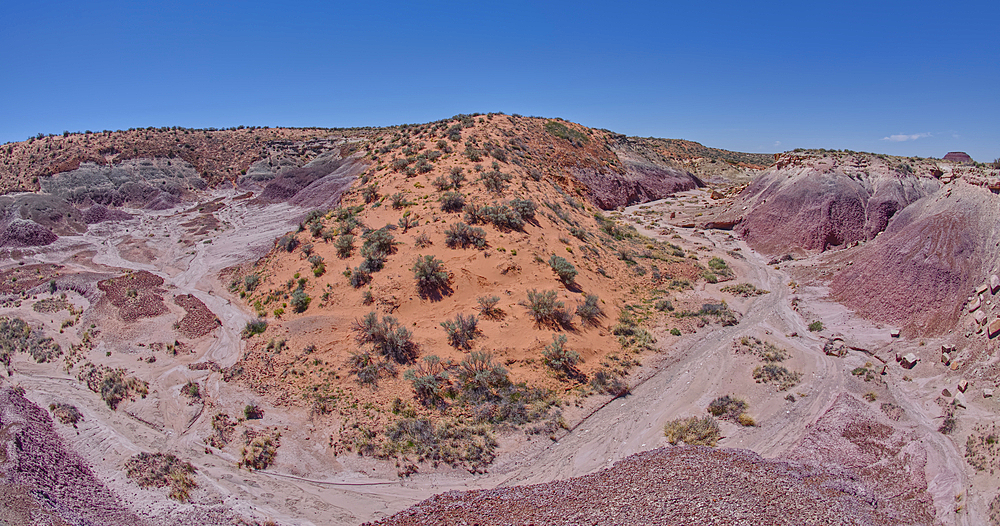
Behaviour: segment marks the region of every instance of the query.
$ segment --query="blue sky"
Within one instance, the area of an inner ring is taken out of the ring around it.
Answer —
[[[1000,2],[626,2],[227,2],[12,2],[5,5],[0,39],[5,75],[0,85],[0,142],[23,140],[33,134],[153,126],[219,127],[246,125],[339,127],[424,122],[462,113],[498,111],[565,119],[630,135],[683,138],[716,147],[753,152],[778,152],[799,147],[845,149],[936,157],[961,149],[982,162],[1000,157]]]

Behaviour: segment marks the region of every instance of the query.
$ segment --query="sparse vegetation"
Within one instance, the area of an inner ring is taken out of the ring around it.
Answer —
[[[406,328],[401,326],[393,316],[383,316],[380,321],[377,312],[373,311],[353,323],[352,329],[355,333],[356,339],[360,344],[369,344],[379,354],[399,364],[406,364],[412,362],[416,357],[416,346],[411,339],[413,334]]]
[[[411,269],[417,282],[418,288],[422,294],[430,293],[447,289],[450,278],[449,273],[444,269],[444,265],[442,261],[431,255],[424,256],[419,254],[417,259]]]
[[[125,464],[125,474],[142,488],[170,486],[169,497],[184,503],[189,500],[191,490],[197,487],[193,477],[196,472],[195,468],[188,462],[182,461],[172,454],[154,453],[143,452],[130,458]]]
[[[567,336],[560,334],[558,335],[553,335],[553,341],[545,349],[542,353],[542,360],[544,364],[556,371],[571,376],[577,374],[576,366],[581,360],[580,355],[576,352],[566,348]]]
[[[242,337],[245,339],[249,338],[255,335],[264,333],[268,325],[265,319],[255,319],[247,322],[242,332]]]
[[[744,400],[728,395],[724,395],[713,400],[706,410],[713,416],[746,426],[751,426],[755,425],[754,420],[746,414],[749,404]]]
[[[433,407],[443,405],[446,396],[455,395],[451,390],[451,384],[449,371],[455,364],[449,360],[443,360],[435,355],[424,356],[415,368],[406,371],[404,378],[411,382],[415,394],[418,400],[425,405]]]
[[[797,385],[801,379],[801,373],[790,371],[785,367],[769,363],[755,368],[753,372],[753,378],[759,383],[769,383],[777,386],[779,391],[785,391]]]
[[[586,294],[583,302],[577,306],[575,311],[576,315],[580,317],[584,324],[591,325],[598,325],[600,317],[605,315],[599,305],[600,299],[596,294]]]
[[[76,407],[70,404],[62,402],[56,402],[49,405],[49,409],[53,414],[54,417],[63,424],[72,425],[75,427],[77,423],[83,420],[83,415]]]
[[[347,233],[340,235],[334,243],[334,245],[339,258],[346,258],[352,255],[354,248],[354,235]]]
[[[556,291],[550,290],[539,292],[535,289],[532,289],[527,292],[527,302],[522,304],[527,307],[532,317],[538,325],[556,326],[568,324],[569,320],[569,314],[564,310],[565,306],[564,302],[557,300],[558,296]]]
[[[502,312],[497,306],[500,300],[500,296],[482,296],[477,298],[477,301],[480,313],[483,317],[493,319],[499,318]]]
[[[289,301],[290,304],[296,312],[300,313],[305,311],[308,307],[312,298],[301,289],[298,289],[293,292]]]
[[[244,406],[243,415],[245,420],[249,420],[262,419],[264,415],[264,410],[257,405],[252,403]]]
[[[349,368],[349,374],[353,375],[357,378],[358,382],[365,385],[376,386],[379,380],[383,378],[396,376],[397,370],[393,363],[386,361],[370,352],[364,351],[351,353],[348,359],[347,364]]]
[[[656,340],[647,330],[639,326],[639,322],[630,311],[624,309],[619,312],[618,323],[612,329],[612,333],[618,337],[619,343],[623,349],[627,349],[646,350],[651,349]]]
[[[466,205],[465,197],[462,193],[455,191],[450,191],[452,192],[447,192],[439,199],[442,211],[447,212],[461,212]]]
[[[715,447],[722,434],[716,420],[709,415],[701,418],[695,417],[681,418],[670,421],[665,425],[664,432],[666,437],[671,444],[675,445],[682,442],[687,445],[699,445]]]
[[[782,362],[790,356],[787,350],[780,348],[769,342],[765,342],[757,338],[744,336],[734,342],[734,346],[737,352],[744,353],[749,353],[754,355],[761,360],[768,363]]]
[[[746,283],[742,283],[735,285],[729,285],[721,288],[720,290],[726,293],[730,293],[737,296],[746,297],[752,297],[770,293],[769,291],[758,288],[752,284]]]
[[[446,245],[450,248],[470,248],[468,247],[482,248],[486,246],[485,232],[480,228],[470,226],[463,222],[458,222],[453,226],[444,230]]]
[[[61,347],[51,338],[45,337],[40,330],[34,330],[25,322],[19,318],[10,318],[0,317],[0,362],[10,370],[13,353],[21,352],[29,354],[36,362],[43,363],[51,361],[62,355]]]
[[[995,422],[988,425],[980,423],[976,425],[967,438],[965,446],[965,459],[977,471],[988,471],[992,476],[1000,467],[1000,435],[997,431]]]
[[[475,315],[465,316],[459,312],[454,320],[446,320],[440,324],[445,330],[449,340],[449,344],[457,349],[469,349],[473,340],[482,333],[477,329],[478,319]]]
[[[606,368],[601,368],[592,375],[590,382],[590,386],[596,391],[604,394],[609,394],[618,397],[628,394],[629,388],[627,381],[621,375],[614,371]]]
[[[575,278],[578,273],[575,267],[568,261],[564,258],[552,254],[550,257],[548,262],[553,271],[557,274],[562,282],[567,285],[572,284]]]
[[[280,445],[280,434],[276,432],[274,433],[268,433],[251,436],[255,433],[248,433],[246,442],[241,451],[241,459],[238,463],[239,468],[245,467],[249,470],[262,470],[267,468],[274,460],[278,449]]]
[[[811,332],[819,332],[823,330],[824,326],[822,322],[817,320],[812,322],[808,325],[808,330]]]

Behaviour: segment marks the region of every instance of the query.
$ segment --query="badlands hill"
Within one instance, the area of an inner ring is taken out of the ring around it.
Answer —
[[[264,524],[453,523],[732,523],[983,524],[1000,505],[997,483],[987,474],[999,465],[989,424],[997,409],[990,393],[1000,380],[995,335],[997,171],[981,165],[848,152],[796,151],[773,156],[716,150],[688,141],[629,137],[556,119],[489,114],[461,115],[431,123],[366,129],[147,129],[40,137],[0,148],[0,358],[7,374],[0,382],[0,484],[12,505],[0,508],[0,520],[11,523]]]

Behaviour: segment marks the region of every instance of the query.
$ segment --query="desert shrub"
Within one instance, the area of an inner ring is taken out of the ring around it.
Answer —
[[[769,293],[769,291],[755,287],[754,285],[747,283],[742,283],[735,285],[729,285],[721,288],[721,291],[743,297],[750,297],[757,296]]]
[[[76,407],[70,404],[61,402],[56,402],[49,405],[49,409],[53,414],[53,416],[63,424],[72,424],[75,428],[77,423],[83,420],[83,415]]]
[[[406,158],[402,158],[396,157],[398,158],[394,158],[391,164],[392,169],[397,172],[405,169],[410,165],[410,160]]]
[[[259,275],[255,274],[250,274],[244,277],[244,285],[247,292],[253,292],[260,283],[260,279]]]
[[[567,285],[572,284],[578,272],[572,264],[564,258],[552,254],[550,257],[548,262],[551,268],[559,277],[562,282]]]
[[[381,378],[396,376],[397,372],[395,365],[380,358],[367,351],[351,353],[348,359],[349,374],[356,376],[359,383],[375,386]]]
[[[458,190],[464,182],[465,182],[466,178],[461,167],[453,167],[450,171],[448,177],[450,183],[452,187]]]
[[[324,264],[324,258],[317,254],[309,256],[307,260],[313,268],[318,266]]]
[[[655,307],[656,310],[661,312],[668,311],[672,311],[675,309],[669,299],[661,299],[656,302]]]
[[[681,442],[687,445],[701,445],[715,447],[721,435],[717,420],[710,416],[706,416],[702,418],[694,417],[674,419],[665,425],[664,432],[666,437],[670,443],[675,445]]]
[[[451,191],[452,192],[447,192],[439,199],[442,211],[447,212],[459,212],[466,206],[465,196],[459,192]]]
[[[394,236],[385,228],[370,231],[363,236],[365,240],[360,250],[360,254],[365,258],[360,267],[370,273],[380,271],[383,267],[387,257],[395,251],[395,245]]]
[[[414,246],[417,248],[424,248],[433,244],[429,236],[425,233],[420,233],[414,241]]]
[[[500,148],[494,148],[489,152],[492,157],[497,160],[501,162],[507,162],[507,155],[506,151]]]
[[[569,321],[569,314],[564,311],[565,304],[557,299],[558,297],[557,292],[553,290],[538,292],[535,288],[527,292],[527,302],[523,303],[537,324],[550,326],[567,324]]]
[[[231,419],[227,413],[219,412],[212,417],[212,428],[213,432],[210,436],[206,437],[206,442],[211,446],[217,449],[223,449],[230,441],[234,432],[237,423]]]
[[[428,159],[420,159],[416,164],[414,168],[417,173],[428,173],[433,170],[433,166]]]
[[[406,328],[400,325],[398,321],[392,316],[384,316],[380,321],[376,312],[372,311],[361,319],[354,322],[352,329],[355,333],[357,341],[362,344],[370,344],[377,353],[400,364],[410,363],[416,356],[416,345],[411,341],[412,333]]]
[[[477,298],[478,307],[481,315],[487,318],[495,318],[500,316],[500,310],[497,306],[500,300],[500,296],[481,296]]]
[[[790,356],[787,350],[780,348],[769,342],[765,342],[757,338],[744,336],[734,343],[738,352],[746,352],[756,355],[760,360],[770,363],[781,362],[785,360]]]
[[[586,294],[583,302],[577,306],[575,312],[585,324],[595,325],[598,323],[599,317],[603,315],[603,312],[599,305],[599,297],[595,294]]]
[[[811,332],[819,332],[823,330],[824,326],[822,322],[818,320],[811,322],[808,326],[808,330]]]
[[[482,159],[482,153],[476,149],[471,146],[467,146],[463,153],[470,161],[475,162],[480,162]]]
[[[262,319],[255,319],[247,322],[242,332],[242,337],[245,339],[264,332],[267,327],[267,322]]]
[[[553,335],[553,339],[552,343],[548,345],[542,353],[542,360],[544,364],[558,372],[573,375],[576,371],[576,366],[581,360],[580,355],[574,351],[566,349],[567,336],[561,334],[559,335]]]
[[[411,382],[416,398],[426,406],[437,406],[442,405],[446,396],[451,388],[451,383],[449,371],[455,364],[450,360],[443,360],[435,355],[430,355],[423,358],[416,367],[406,371],[404,378]]]
[[[239,468],[245,467],[249,470],[262,470],[267,468],[274,460],[278,449],[280,445],[280,434],[275,433],[274,435],[266,434],[256,436],[251,439],[249,436],[247,442],[241,451],[241,459],[238,463]]]
[[[110,409],[116,410],[121,401],[128,397],[128,388],[123,374],[118,371],[112,371],[105,375],[100,385],[99,393]]]
[[[29,354],[37,363],[45,363],[53,360],[62,354],[60,346],[51,338],[45,337],[41,331],[32,329],[26,322],[19,318],[0,318],[0,362],[9,367],[13,353],[21,352]]]
[[[801,378],[801,372],[793,372],[782,366],[771,364],[766,364],[761,366],[756,367],[753,372],[753,378],[759,383],[769,383],[777,386],[780,392],[787,390],[798,384]]]
[[[491,353],[477,351],[471,353],[456,367],[456,374],[463,399],[469,402],[478,402],[500,399],[499,391],[511,385],[507,370],[501,365],[495,362]]]
[[[617,372],[603,368],[595,372],[591,378],[590,382],[590,386],[597,391],[604,394],[609,394],[618,397],[628,394],[629,390],[628,383]]]
[[[524,220],[527,221],[534,219],[538,205],[533,201],[526,199],[515,198],[509,202],[510,207]]]
[[[264,410],[255,404],[246,404],[243,410],[244,420],[251,420],[262,419],[264,415]]]
[[[444,230],[446,245],[450,248],[467,248],[471,247],[482,248],[486,246],[485,231],[477,227],[472,227],[463,222],[458,222],[453,226]]]
[[[480,181],[487,191],[498,194],[501,194],[507,188],[507,183],[511,180],[511,176],[502,172],[497,169],[493,169],[482,173],[480,177]]]
[[[422,293],[426,293],[447,288],[450,278],[449,274],[444,268],[444,262],[431,255],[423,256],[419,254],[416,261],[411,269],[417,282],[418,287]]]
[[[349,275],[348,276],[350,285],[355,288],[359,288],[369,283],[372,278],[371,273],[363,264],[349,271]]]
[[[377,189],[377,184],[373,184],[363,187],[361,191],[361,194],[366,204],[369,204],[378,199],[379,195]]]
[[[675,327],[670,329],[670,334],[674,336],[679,336],[681,335],[681,331],[677,328]]]
[[[623,349],[634,348],[640,350],[652,349],[655,339],[647,330],[639,326],[638,322],[632,314],[627,310],[622,310],[619,314],[618,323],[612,327],[612,333],[616,335],[620,344]]]
[[[729,269],[728,265],[724,260],[719,257],[712,257],[708,263],[709,268],[710,268],[714,271],[723,272]]]
[[[968,435],[965,446],[965,457],[967,462],[977,471],[983,472],[989,470],[991,475],[1000,467],[1000,435],[998,435],[995,422],[988,426],[981,423],[975,425],[972,432]]]
[[[448,190],[452,187],[452,183],[443,175],[440,175],[432,181],[432,185],[436,188],[437,191],[442,192]]]
[[[192,477],[196,472],[195,468],[188,462],[182,461],[172,454],[154,453],[143,452],[130,458],[125,464],[125,470],[127,477],[135,481],[142,488],[170,486],[170,498],[183,502],[188,501],[190,491],[198,486]]]
[[[340,235],[334,243],[334,245],[339,258],[346,258],[352,255],[354,248],[354,235],[347,233]]]
[[[460,313],[456,315],[455,320],[446,320],[440,324],[445,330],[450,344],[457,349],[469,349],[473,340],[482,333],[477,329],[478,319],[475,315],[466,316]]]
[[[709,283],[713,284],[718,283],[718,277],[715,273],[708,271],[704,271],[701,275],[702,279]]]
[[[589,139],[585,133],[576,130],[556,121],[548,121],[544,127],[547,132],[555,136],[569,141],[575,145],[578,145],[589,142]]]
[[[390,198],[391,206],[394,209],[401,209],[407,206],[411,206],[415,203],[407,200],[405,194],[398,192],[393,194]]]
[[[397,223],[398,225],[403,231],[405,233],[411,228],[415,227],[419,225],[419,219],[410,211],[406,211],[400,218]]]
[[[293,292],[289,301],[290,304],[296,312],[300,313],[305,311],[308,307],[312,298],[301,289],[298,289]]]
[[[193,381],[188,381],[181,389],[181,393],[189,398],[193,400],[197,400],[201,399],[201,393],[199,384]]]
[[[494,204],[480,207],[477,211],[477,218],[481,221],[490,223],[502,230],[520,230],[524,226],[524,221],[519,213],[507,205],[494,203]]]
[[[309,224],[309,228],[310,232],[313,237],[321,237],[324,231],[324,227],[323,222],[317,221]]]
[[[314,245],[311,243],[307,243],[301,247],[301,249],[304,255],[308,257],[311,255],[314,248]]]
[[[277,242],[277,246],[285,250],[290,253],[294,251],[297,246],[299,245],[299,241],[292,235],[288,234],[289,235],[282,236]]]
[[[712,415],[719,418],[736,422],[740,415],[744,414],[748,408],[748,403],[744,400],[728,395],[714,399],[708,406],[707,411]]]

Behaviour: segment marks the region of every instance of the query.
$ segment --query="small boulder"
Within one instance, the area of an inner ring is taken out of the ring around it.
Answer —
[[[898,329],[892,329],[890,332],[890,336],[893,338],[899,338],[900,336],[900,330]]]
[[[959,362],[955,361],[952,361],[950,367],[950,369],[954,371],[959,369],[960,365]]]
[[[952,344],[946,344],[942,345],[942,352],[949,353],[954,353],[956,349],[956,346]]]
[[[966,379],[962,379],[958,382],[957,387],[959,391],[965,393],[968,387],[968,382]]]
[[[951,398],[953,395],[949,389],[946,388],[941,391],[941,395],[946,398]]]
[[[902,357],[901,362],[900,362],[903,367],[908,369],[912,369],[916,365],[919,360],[913,353],[908,353]]]
[[[980,296],[977,295],[969,304],[968,308],[968,312],[972,313],[981,307],[982,303]]]
[[[976,287],[975,292],[976,295],[980,295],[983,294],[989,290],[989,284],[985,283],[982,284]]]
[[[990,323],[988,330],[989,338],[993,338],[1000,334],[1000,319],[997,319]]]
[[[956,393],[954,399],[954,406],[961,408],[967,408],[967,401],[965,395],[962,393]]]
[[[990,276],[990,283],[991,293],[996,294],[1000,289],[1000,278],[995,274]]]
[[[990,388],[988,388],[983,390],[983,397],[985,398],[989,398],[993,397],[994,391],[994,389]]]
[[[974,319],[979,326],[985,324],[987,317],[986,313],[981,310],[979,310],[974,313]]]
[[[951,361],[951,357],[949,353],[946,352],[941,354],[941,361],[943,364],[948,365]]]

